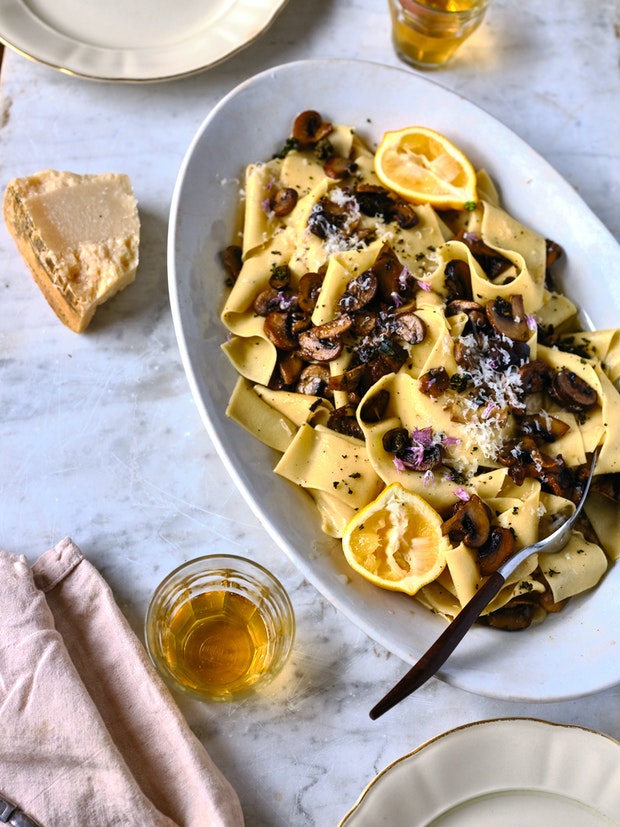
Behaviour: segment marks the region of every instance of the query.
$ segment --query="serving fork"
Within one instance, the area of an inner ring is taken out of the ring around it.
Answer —
[[[507,579],[521,563],[534,554],[544,552],[551,553],[559,551],[568,543],[574,524],[581,511],[589,491],[595,468],[599,449],[597,448],[591,456],[588,476],[580,499],[573,514],[551,534],[535,543],[527,546],[509,557],[496,571],[491,573],[476,593],[454,618],[438,638],[396,685],[370,710],[370,718],[375,720],[426,683],[439,669],[452,653],[488,604],[499,591]]]

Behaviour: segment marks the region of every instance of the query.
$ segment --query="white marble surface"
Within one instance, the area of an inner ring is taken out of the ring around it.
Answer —
[[[137,283],[101,309],[87,334],[76,336],[57,322],[26,270],[3,225],[0,229],[0,547],[32,559],[69,534],[110,582],[120,605],[139,635],[149,594],[164,574],[181,562],[205,551],[229,551],[254,556],[284,580],[297,614],[297,640],[291,662],[269,693],[229,707],[180,702],[193,728],[239,793],[248,827],[308,827],[336,825],[374,775],[388,763],[450,727],[491,717],[528,716],[588,726],[620,739],[620,686],[594,696],[560,703],[526,704],[491,700],[461,692],[435,679],[379,721],[371,723],[367,711],[404,671],[404,664],[367,638],[317,594],[273,544],[233,486],[203,428],[192,401],[178,355],[167,298],[165,247],[168,209],[176,174],[187,145],[209,109],[242,79],[273,65],[306,57],[348,56],[399,65],[391,49],[387,7],[372,0],[291,0],[268,32],[248,49],[202,75],[157,85],[116,85],[79,80],[5,52],[0,89],[0,184],[49,166],[78,172],[123,171],[132,177],[142,214],[142,257]],[[617,0],[495,1],[485,22],[450,67],[432,75],[435,81],[473,100],[524,138],[568,179],[616,237],[620,239],[620,78],[618,69],[620,10]]]

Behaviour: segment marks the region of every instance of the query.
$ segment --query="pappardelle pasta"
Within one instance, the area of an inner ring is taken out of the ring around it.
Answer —
[[[487,574],[512,552],[549,534],[579,502],[589,456],[600,446],[593,492],[568,547],[555,554],[533,555],[519,567],[486,610],[483,621],[498,628],[521,629],[560,609],[571,596],[594,587],[620,553],[618,482],[620,471],[620,331],[581,331],[575,306],[553,286],[553,266],[563,250],[506,212],[487,173],[476,171],[477,201],[460,210],[441,210],[405,199],[381,185],[374,168],[374,154],[350,126],[332,125],[314,111],[299,115],[282,151],[269,160],[250,164],[245,174],[242,243],[226,249],[224,260],[231,287],[220,316],[230,335],[222,347],[239,375],[226,414],[275,451],[274,472],[306,490],[316,504],[324,533],[340,539],[354,516],[394,483],[424,499],[440,516],[446,541],[437,576],[414,594],[427,607],[449,619],[468,601]],[[408,560],[397,556],[388,563],[406,579]]]

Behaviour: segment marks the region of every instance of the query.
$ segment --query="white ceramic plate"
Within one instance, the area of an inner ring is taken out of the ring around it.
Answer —
[[[409,597],[378,589],[354,574],[343,559],[339,543],[321,535],[318,517],[307,495],[273,474],[274,454],[225,417],[225,408],[236,377],[220,347],[225,335],[218,315],[225,294],[219,252],[232,242],[241,176],[248,161],[266,159],[281,147],[298,112],[313,107],[330,120],[354,125],[362,136],[375,143],[384,131],[417,122],[438,129],[455,140],[476,164],[484,165],[498,183],[507,209],[565,247],[567,265],[561,275],[565,290],[599,328],[617,325],[620,302],[620,283],[607,275],[620,270],[620,247],[569,186],[553,169],[508,129],[464,99],[410,72],[363,62],[332,60],[293,63],[270,70],[241,84],[208,115],[189,148],[178,177],[171,208],[168,251],[169,285],[173,318],[185,371],[199,412],[232,477],[270,534],[324,596],[373,638],[407,662],[414,662],[444,628],[444,623]],[[573,601],[564,612],[527,631],[512,635],[481,627],[471,630],[438,676],[446,681],[475,693],[517,700],[554,700],[588,694],[620,682],[616,610],[620,602],[620,570],[616,567],[593,593]]]
[[[451,731],[428,742],[417,750],[390,765],[369,784],[354,807],[342,821],[340,827],[472,827],[521,827],[525,825],[578,825],[582,827],[610,827],[620,823],[620,743],[606,736],[580,727],[559,725],[530,719],[501,719],[472,724]]]
[[[288,0],[147,0],[75,0],[2,0],[2,17],[0,40],[25,56],[66,72],[91,79],[122,81],[153,81],[188,75],[216,64],[248,45],[266,30]]]

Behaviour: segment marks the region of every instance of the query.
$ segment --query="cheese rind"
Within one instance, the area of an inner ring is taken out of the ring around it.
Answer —
[[[97,307],[135,280],[139,256],[139,239],[140,225],[137,206],[128,175],[109,173],[85,175],[46,169],[32,176],[14,179],[7,184],[3,204],[3,215],[8,229],[46,299],[62,322],[76,332],[84,331],[92,319]]]

